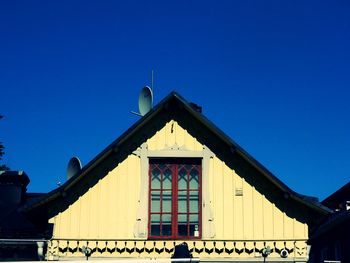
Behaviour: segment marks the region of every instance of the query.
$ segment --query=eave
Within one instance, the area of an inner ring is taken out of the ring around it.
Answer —
[[[260,174],[276,188],[284,198],[292,200],[310,209],[318,216],[323,216],[330,213],[329,209],[317,202],[311,202],[308,198],[293,191],[250,155],[203,115],[193,109],[189,103],[176,92],[172,92],[148,113],[140,119],[84,167],[80,173],[70,179],[58,188],[52,191],[36,203],[31,205],[22,207],[23,210],[29,212],[34,209],[43,206],[48,206],[49,203],[59,199],[65,198],[69,192],[74,192],[75,188],[79,186],[82,180],[86,181],[89,178],[95,182],[99,179],[92,176],[95,169],[106,170],[102,176],[108,173],[109,166],[103,163],[119,162],[130,153],[132,149],[138,146],[133,139],[138,138],[137,142],[147,138],[143,130],[155,132],[157,127],[156,126],[168,121],[172,118],[184,120],[183,114],[189,119],[188,122],[194,121],[197,125],[187,125],[188,127],[193,126],[200,126],[196,131],[196,127],[192,127],[193,132],[202,132],[206,136],[216,141],[213,144],[220,143],[220,153],[224,159],[228,160],[236,158],[240,158],[246,162],[250,166],[257,170]]]

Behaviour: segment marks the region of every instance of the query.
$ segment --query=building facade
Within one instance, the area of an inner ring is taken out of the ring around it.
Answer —
[[[0,171],[0,261],[18,261],[39,260],[44,258],[44,248],[45,244],[52,234],[48,232],[47,224],[42,223],[27,217],[26,213],[20,212],[22,205],[32,203],[42,198],[44,194],[27,193],[26,188],[30,180],[24,171]]]
[[[175,246],[186,243],[192,257],[204,261],[260,262],[264,260],[288,262],[306,262],[308,258],[308,244],[309,234],[318,223],[329,211],[313,199],[296,193],[290,189],[212,123],[192,104],[174,91],[112,143],[78,173],[61,186],[36,202],[23,206],[23,211],[29,215],[41,214],[46,216],[49,224],[53,227],[52,237],[48,242],[46,258],[50,260],[77,260],[87,257],[98,259],[170,259],[174,254]]]
[[[330,208],[333,212],[328,217],[317,229],[312,235],[310,239],[310,244],[312,245],[311,258],[311,262],[325,262],[329,261],[334,262],[350,262],[350,250],[349,252],[350,244],[350,183],[349,182],[324,200],[322,204]]]

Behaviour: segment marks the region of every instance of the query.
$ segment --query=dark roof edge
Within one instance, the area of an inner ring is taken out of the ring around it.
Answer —
[[[331,206],[333,201],[342,197],[342,195],[346,195],[346,193],[350,193],[350,182],[348,182],[340,188],[327,197],[322,201],[322,204],[326,205],[330,205]]]
[[[291,189],[274,175],[265,167],[228,136],[219,128],[202,114],[195,111],[192,108],[185,99],[175,92],[174,91],[174,95],[178,97],[184,104],[192,114],[195,114],[197,118],[201,120],[203,123],[223,140],[232,147],[234,147],[237,153],[238,153],[247,161],[262,173],[264,174],[267,179],[285,193],[291,198],[319,211],[324,214],[328,214],[332,212],[332,210],[318,202],[311,202],[310,199],[313,199],[307,196],[299,194]]]
[[[63,184],[57,188],[49,192],[39,200],[37,202],[30,205],[24,205],[20,208],[27,211],[51,201],[61,196],[65,196],[64,192],[76,184],[80,180],[92,169],[101,162],[113,151],[117,150],[119,144],[127,139],[131,134],[136,132],[157,112],[162,108],[163,104],[173,96],[175,96],[176,92],[172,92],[162,100],[144,116],[137,121],[116,139],[111,143],[94,158],[84,166],[80,172],[68,180]]]
[[[120,136],[109,145],[99,154],[92,160],[84,166],[81,172],[67,181],[61,186],[48,193],[45,197],[36,203],[28,207],[24,207],[25,210],[29,210],[56,198],[63,195],[65,191],[72,187],[92,169],[101,162],[114,151],[117,151],[118,146],[143,127],[148,121],[150,119],[160,111],[170,99],[175,98],[180,102],[181,102],[183,107],[199,121],[214,133],[230,147],[234,149],[238,154],[257,169],[272,183],[276,186],[289,197],[304,204],[309,207],[318,211],[323,214],[327,214],[331,212],[331,210],[319,203],[310,201],[307,197],[297,193],[292,190],[249,154],[214,124],[203,115],[192,108],[190,104],[180,95],[177,92],[173,91],[156,105],[154,108],[136,122]]]

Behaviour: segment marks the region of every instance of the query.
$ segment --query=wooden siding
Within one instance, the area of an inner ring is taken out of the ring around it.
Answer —
[[[122,162],[68,208],[51,219],[50,223],[54,223],[53,239],[71,239],[78,240],[101,239],[111,240],[116,239],[134,239],[134,227],[137,215],[141,183],[140,159],[137,155],[131,154]],[[209,194],[212,205],[215,234],[212,240],[281,240],[308,239],[308,229],[307,225],[287,216],[285,212],[280,209],[266,198],[264,194],[259,192],[231,169],[221,160],[215,156],[209,160]],[[202,151],[204,146],[174,121],[171,121],[146,142],[149,151],[159,151],[165,149],[173,148],[191,151]]]
[[[211,161],[210,165],[212,169],[209,174],[210,178],[210,189],[216,231],[215,239],[234,240],[279,240],[297,238],[303,238],[307,239],[308,235],[307,225],[287,216],[285,212],[280,210],[276,205],[270,202],[263,194],[258,192],[253,186],[249,184],[232,170],[227,167],[220,159],[214,157]]]
[[[131,154],[126,160],[121,163],[112,171],[89,190],[67,209],[50,220],[54,225],[54,232],[53,236],[57,238],[81,239],[118,238],[133,238],[133,226],[136,216],[137,205],[139,196],[140,180],[140,171],[139,158]]]

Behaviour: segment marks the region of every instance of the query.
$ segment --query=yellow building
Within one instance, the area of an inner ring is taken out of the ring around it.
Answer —
[[[39,211],[46,215],[53,227],[53,235],[48,245],[47,260],[78,260],[88,256],[92,259],[168,259],[173,255],[175,245],[186,242],[193,257],[203,261],[239,261],[262,262],[267,255],[266,261],[291,262],[306,262],[308,258],[308,239],[310,230],[328,211],[318,203],[291,190],[201,114],[198,107],[188,102],[175,92],[170,94],[83,168],[80,172],[40,201],[25,208],[28,214]]]

